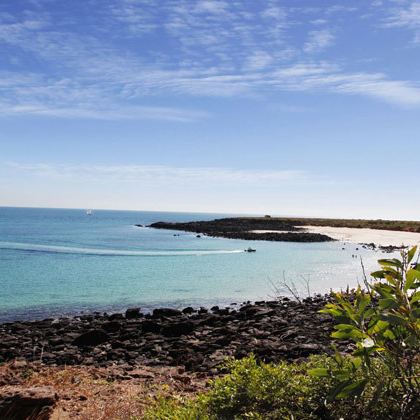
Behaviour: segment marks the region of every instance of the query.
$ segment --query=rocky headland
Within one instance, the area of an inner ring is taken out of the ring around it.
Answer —
[[[244,218],[226,218],[207,221],[198,221],[181,223],[161,222],[157,222],[147,226],[152,228],[191,232],[202,235],[232,239],[273,241],[292,242],[325,242],[332,241],[335,239],[323,234],[306,232],[305,230],[286,220],[268,218]]]

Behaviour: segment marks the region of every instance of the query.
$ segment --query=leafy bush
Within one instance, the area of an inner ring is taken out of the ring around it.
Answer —
[[[366,291],[358,289],[353,297],[335,293],[335,302],[327,304],[323,312],[331,314],[337,321],[332,337],[338,339],[352,339],[356,346],[350,358],[351,363],[345,365],[344,358],[336,354],[336,366],[332,368],[323,368],[310,371],[311,374],[320,377],[329,377],[337,380],[337,385],[329,396],[330,401],[337,398],[358,398],[364,393],[369,382],[374,387],[369,406],[374,406],[380,396],[385,397],[393,404],[397,418],[414,418],[419,409],[420,385],[419,351],[420,335],[420,263],[412,263],[418,250],[415,246],[412,250],[401,252],[401,259],[383,259],[378,261],[382,269],[371,274],[375,280],[371,282],[365,281]],[[379,370],[377,361],[381,362]]]
[[[207,396],[207,403],[208,411],[212,417],[226,419],[239,418],[273,419],[290,417],[311,419],[319,418],[319,409],[323,410],[323,401],[325,397],[324,387],[328,387],[328,379],[322,379],[311,377],[305,373],[307,369],[318,365],[319,361],[315,360],[300,364],[291,364],[284,362],[273,364],[258,363],[253,355],[240,361],[231,361],[228,366],[231,374],[216,380]]]
[[[384,371],[385,365],[379,360],[372,361],[375,374],[367,383],[363,393],[354,399],[333,400],[329,397],[339,384],[339,379],[332,377],[322,377],[307,374],[308,370],[326,369],[333,370],[337,368],[337,361],[334,357],[314,356],[306,363],[288,363],[270,364],[260,363],[252,356],[243,359],[228,362],[230,373],[212,382],[210,390],[194,399],[176,398],[158,398],[144,418],[151,420],[174,420],[265,419],[337,419],[342,418],[347,420],[366,419],[399,419],[399,407],[384,393],[375,396],[376,389],[375,382],[379,374]],[[352,359],[345,356],[341,362],[341,368],[351,370]],[[363,379],[362,371],[356,371],[353,380],[358,381]],[[406,415],[405,419],[413,419],[418,417]]]
[[[232,419],[241,418],[262,419],[295,418],[316,419],[321,418],[325,410],[323,403],[325,396],[325,387],[330,390],[329,379],[312,377],[306,374],[306,370],[326,363],[326,358],[315,358],[306,363],[298,364],[290,364],[286,362],[275,364],[258,363],[255,357],[252,355],[241,360],[232,360],[226,363],[226,367],[230,373],[212,382],[210,391],[194,400],[187,401],[174,399],[160,398],[145,418],[158,420],[175,419],[195,419],[199,420],[210,419]]]
[[[149,410],[145,413],[144,420],[208,420],[211,418],[206,413],[207,410],[203,396],[198,396],[195,400],[189,400],[184,398],[166,397],[160,397],[154,402]]]

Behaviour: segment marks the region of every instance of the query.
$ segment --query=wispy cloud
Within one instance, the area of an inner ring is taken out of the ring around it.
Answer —
[[[416,43],[420,43],[420,1],[416,0],[411,2],[407,5],[405,4],[397,8],[393,8],[389,16],[384,19],[383,24],[384,27],[393,28],[402,28],[407,29],[414,30],[414,37],[413,41]]]
[[[299,170],[247,170],[211,167],[185,167],[142,165],[79,165],[32,163],[6,162],[5,166],[19,173],[29,173],[33,175],[58,178],[87,179],[100,182],[116,181],[121,182],[134,182],[151,184],[162,183],[198,184],[203,183],[215,185],[235,184],[263,186],[267,184],[287,183],[305,181],[307,177],[306,172]]]
[[[299,39],[293,38],[291,29],[300,27],[304,15],[313,24],[327,25],[332,14],[353,13],[358,9],[334,4],[326,9],[285,7],[278,1],[268,0],[249,7],[248,2],[209,0],[108,0],[103,3],[99,13],[84,17],[87,25],[76,24],[46,8],[41,1],[33,11],[26,10],[18,15],[6,14],[0,21],[0,42],[6,52],[4,61],[0,65],[0,110],[3,117],[27,115],[72,118],[115,119],[158,119],[176,122],[196,121],[209,116],[207,111],[173,106],[172,98],[181,96],[218,97],[269,96],[277,92],[325,92],[370,97],[402,106],[420,106],[420,87],[416,81],[400,80],[381,72],[347,70],[345,64],[337,65],[332,58],[321,62],[318,53],[327,57],[329,47],[336,42],[336,34],[328,26],[302,33]],[[416,29],[420,24],[420,3],[416,1],[407,6],[397,8],[384,24],[390,27],[405,26]]]
[[[327,29],[322,30],[312,31],[309,34],[309,40],[305,43],[303,48],[305,52],[310,53],[319,52],[333,45],[335,38],[331,31]]]

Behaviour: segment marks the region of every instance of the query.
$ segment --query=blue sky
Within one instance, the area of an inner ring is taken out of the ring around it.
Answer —
[[[420,0],[303,1],[295,0],[76,0],[69,2],[54,0],[0,0],[0,205],[225,212],[337,217],[361,217],[419,219],[420,197],[419,177],[420,133]]]

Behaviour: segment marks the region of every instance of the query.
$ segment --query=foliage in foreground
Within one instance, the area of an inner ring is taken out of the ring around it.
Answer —
[[[252,355],[244,359],[228,362],[230,373],[223,377],[217,379],[212,383],[209,391],[192,400],[179,398],[160,398],[144,417],[150,420],[175,420],[250,419],[361,419],[399,419],[399,409],[384,395],[375,395],[375,381],[368,382],[362,395],[352,398],[329,400],[328,397],[338,385],[338,381],[331,377],[320,377],[308,375],[306,370],[324,368],[337,369],[338,364],[334,357],[315,356],[305,363],[286,363],[271,364],[259,363]],[[377,360],[373,362],[376,377],[380,375],[384,367],[381,361]],[[350,369],[351,359],[345,357],[342,366]],[[354,379],[362,380],[362,376],[359,372]],[[413,419],[417,417],[407,415],[405,419]],[[403,390],[399,390],[399,396],[403,397]]]
[[[337,352],[336,356],[338,365],[334,370],[326,367],[309,372],[316,376],[337,378],[338,383],[329,398],[333,399],[337,397],[346,398],[357,397],[363,394],[368,383],[372,383],[374,388],[374,397],[371,404],[376,404],[376,396],[385,395],[398,411],[398,418],[405,418],[414,414],[420,397],[420,373],[419,369],[420,355],[420,264],[415,259],[417,248],[415,247],[407,252],[401,252],[401,259],[383,259],[378,261],[382,269],[371,274],[374,280],[370,282],[365,280],[366,290],[358,289],[353,297],[335,294],[335,302],[327,304],[325,309],[321,311],[332,315],[337,321],[332,337],[338,339],[351,339],[355,345],[355,351],[347,358],[351,364],[344,367],[344,359]],[[381,362],[382,370],[377,373],[374,363],[377,359]]]
[[[160,399],[151,409],[145,418],[158,420],[171,419],[187,420],[236,419],[400,419],[408,420],[416,419],[420,410],[419,362],[420,292],[420,267],[418,260],[414,263],[417,249],[402,253],[401,259],[380,259],[381,270],[371,274],[375,281],[365,282],[366,290],[358,289],[353,296],[337,294],[334,302],[327,304],[323,311],[335,317],[338,322],[332,337],[336,339],[353,339],[355,349],[351,355],[344,356],[337,352],[334,357],[321,356],[311,357],[307,363],[288,363],[270,364],[260,363],[252,356],[239,361],[231,361],[226,365],[230,373],[213,381],[209,391],[193,400]]]

